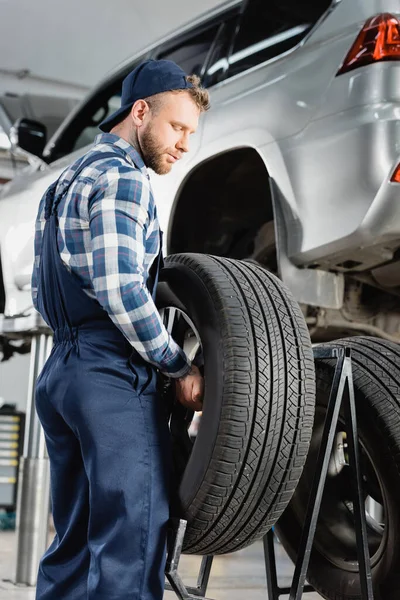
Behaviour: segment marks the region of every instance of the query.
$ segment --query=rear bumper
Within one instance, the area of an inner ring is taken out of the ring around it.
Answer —
[[[400,104],[381,104],[360,107],[313,122],[294,140],[286,140],[282,151],[294,194],[296,213],[286,221],[288,237],[288,256],[297,265],[307,265],[314,263],[327,268],[335,268],[338,261],[351,260],[358,251],[385,245],[392,247],[400,246],[400,185],[389,181],[400,160]],[[378,254],[375,259],[370,258],[367,262],[378,264],[389,259]],[[360,271],[368,266],[360,264]]]

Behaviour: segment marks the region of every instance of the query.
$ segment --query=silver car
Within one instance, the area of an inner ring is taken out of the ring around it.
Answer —
[[[166,241],[166,252],[198,252],[254,260],[279,273],[303,308],[314,340],[320,341],[360,332],[400,341],[400,0],[253,0],[227,3],[141,53],[115,70],[73,111],[45,146],[40,123],[21,123],[14,132],[18,144],[37,157],[26,172],[5,186],[0,201],[0,248],[4,290],[0,289],[0,312],[4,312],[2,331],[26,331],[37,316],[31,305],[29,285],[33,260],[33,233],[38,204],[43,192],[68,164],[88,150],[103,119],[118,106],[122,79],[140,61],[148,57],[173,59],[189,73],[198,73],[211,92],[212,110],[203,117],[189,154],[165,177],[151,177]]]

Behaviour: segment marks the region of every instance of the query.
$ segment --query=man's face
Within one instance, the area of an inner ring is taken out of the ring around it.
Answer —
[[[164,94],[160,107],[156,110],[152,110],[147,114],[142,126],[137,129],[137,137],[145,164],[159,175],[169,173],[174,163],[189,151],[189,138],[197,129],[200,114],[200,110],[187,92]]]

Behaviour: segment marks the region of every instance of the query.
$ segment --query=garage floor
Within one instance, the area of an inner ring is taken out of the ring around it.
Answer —
[[[216,558],[212,569],[209,589],[207,593],[208,598],[216,600],[267,600],[267,596],[263,558],[263,550],[260,542],[250,547],[237,553]],[[32,588],[16,587],[9,581],[14,575],[15,563],[14,559],[15,533],[11,532],[0,532],[0,600],[35,600],[35,593]],[[182,560],[182,567],[181,572],[184,582],[188,585],[195,585],[198,567],[200,561],[200,557],[184,556]],[[277,543],[278,569],[281,584],[287,586],[290,582],[289,578],[293,568],[280,545]],[[303,596],[304,600],[318,600],[322,597],[314,592]],[[164,600],[173,600],[176,596],[171,592],[166,592]],[[288,599],[287,595],[280,600]]]

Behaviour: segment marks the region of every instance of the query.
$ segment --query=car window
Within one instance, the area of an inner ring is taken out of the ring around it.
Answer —
[[[229,60],[228,62],[229,51],[232,41],[233,35],[238,23],[238,18],[237,15],[226,20],[221,26],[206,65],[204,76],[204,86],[209,87],[218,83],[226,77],[229,67]]]
[[[98,126],[102,121],[116,110],[120,108],[120,101],[122,86],[122,82],[126,75],[148,56],[147,55],[127,66],[116,76],[88,97],[73,117],[69,119],[56,135],[50,140],[44,152],[43,158],[49,162],[53,162],[72,152],[80,149],[92,143],[97,135],[101,133]]]
[[[51,139],[48,145],[45,149],[43,157],[49,162],[57,160],[68,154],[85,146],[93,142],[95,138],[100,132],[98,125],[108,116],[120,107],[120,98],[122,83],[125,74],[119,78],[111,82],[109,86],[101,88],[99,91],[87,99],[72,119],[70,119],[55,137]]]
[[[295,46],[302,40],[322,14],[326,11],[330,4],[330,0],[250,0],[237,28],[231,51],[228,58],[229,68],[226,74],[232,76],[273,58],[287,51]]]
[[[79,134],[74,140],[72,146],[71,151],[77,150],[93,142],[95,138],[100,132],[98,127],[101,122],[107,117],[120,108],[121,104],[121,99],[120,94],[113,94],[109,99],[103,99],[102,103],[92,115],[88,116],[83,125],[84,125]]]
[[[167,50],[160,53],[156,58],[171,60],[175,62],[189,75],[194,74],[201,75],[206,60],[214,42],[218,29],[218,25],[216,24],[199,33],[172,47]]]

